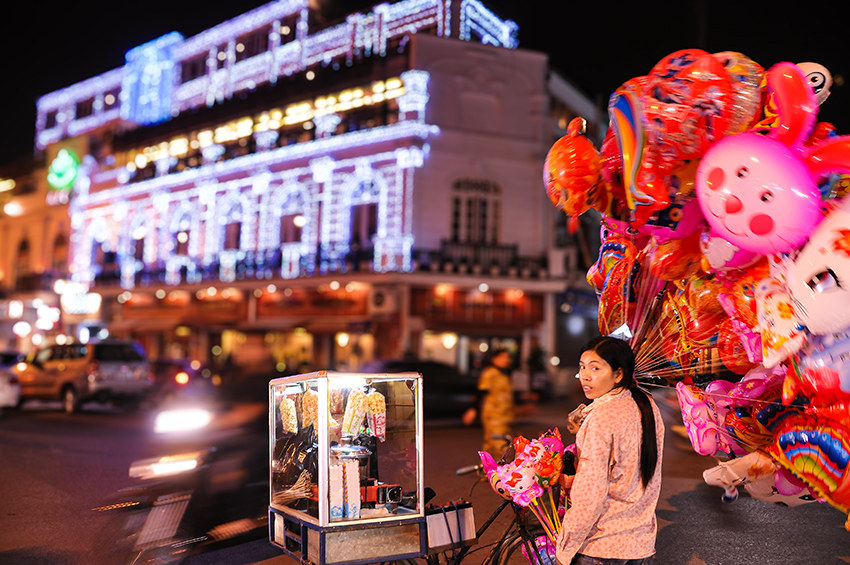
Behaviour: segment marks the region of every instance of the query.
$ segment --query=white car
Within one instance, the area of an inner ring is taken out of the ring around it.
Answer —
[[[6,409],[17,407],[20,402],[20,396],[21,390],[17,375],[13,370],[0,370],[0,416],[4,413]]]

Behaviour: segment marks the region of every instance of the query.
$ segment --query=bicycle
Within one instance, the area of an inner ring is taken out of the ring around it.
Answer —
[[[477,531],[474,540],[453,540],[449,549],[428,554],[421,558],[428,565],[460,565],[470,554],[490,548],[487,555],[481,565],[529,565],[555,565],[554,559],[537,541],[541,536],[545,536],[545,531],[530,511],[505,499],[494,511]],[[477,547],[473,544],[484,535],[503,512],[510,507],[514,514],[513,518],[495,543]],[[456,469],[456,475],[461,476],[478,472],[479,477],[470,489],[470,493],[480,481],[483,465],[480,464]],[[457,506],[444,507],[444,514],[446,521],[446,528],[450,533],[449,520],[454,519],[460,520]],[[418,559],[390,562],[394,565],[422,565]],[[499,464],[503,463],[511,447],[509,447]],[[503,439],[510,446],[510,437],[493,439]],[[453,511],[454,518],[447,517]],[[459,521],[457,531],[461,530]]]

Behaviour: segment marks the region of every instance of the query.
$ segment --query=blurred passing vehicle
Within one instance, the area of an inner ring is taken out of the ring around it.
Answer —
[[[150,367],[145,350],[137,341],[106,340],[102,342],[86,344],[52,345],[32,353],[14,368],[21,386],[21,399],[61,400],[65,412],[70,414],[78,411],[83,403],[94,400],[102,402],[109,401],[134,407],[151,391]]]
[[[152,397],[156,403],[170,402],[180,397],[190,396],[206,393],[210,388],[221,384],[221,376],[201,361],[181,358],[160,358],[151,363],[151,375],[154,380]]]
[[[93,510],[110,516],[96,546],[105,563],[161,564],[177,562],[197,552],[268,536],[269,467],[268,410],[269,380],[278,375],[257,375],[209,388],[208,394],[178,397],[155,417],[152,446],[160,451],[156,456],[133,462],[128,470],[132,483]]]
[[[416,372],[423,375],[423,414],[425,418],[454,417],[459,417],[470,407],[475,405],[477,398],[477,382],[474,378],[460,374],[454,367],[434,361],[412,359],[412,360],[403,359],[401,360],[381,360],[370,363],[361,368],[360,372],[373,373],[389,373]]]

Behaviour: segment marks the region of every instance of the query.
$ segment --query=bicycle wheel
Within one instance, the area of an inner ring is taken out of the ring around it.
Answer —
[[[545,536],[538,537],[533,535],[534,543],[539,559],[536,559],[529,555],[527,555],[528,549],[524,552],[522,548],[531,546],[530,542],[524,546],[523,540],[518,531],[504,542],[499,556],[498,565],[557,565],[555,560],[554,551],[554,546],[545,544],[546,539]]]

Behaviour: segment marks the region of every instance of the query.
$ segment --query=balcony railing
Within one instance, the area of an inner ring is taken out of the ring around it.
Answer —
[[[18,276],[15,282],[14,292],[27,292],[50,291],[52,290],[55,282],[64,275],[51,271],[45,271],[42,273],[36,273]]]
[[[240,253],[233,268],[222,268],[222,264],[218,259],[206,265],[187,259],[171,273],[164,262],[148,266],[136,272],[133,278],[133,287],[190,285],[240,281],[266,281],[307,277],[326,273],[319,254],[294,254],[288,244],[285,249],[272,249],[258,252],[250,251]],[[444,240],[439,250],[418,249],[413,251],[413,272],[533,279],[549,279],[548,257],[544,256],[519,256],[517,245],[493,245],[460,243]],[[364,248],[358,251],[352,251],[346,256],[344,273],[374,273],[374,249]],[[121,268],[114,264],[103,267],[95,277],[95,287],[116,287],[122,284]]]

